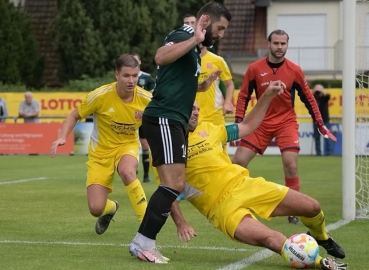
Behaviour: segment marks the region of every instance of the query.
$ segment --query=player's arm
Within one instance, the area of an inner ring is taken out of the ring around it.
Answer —
[[[192,49],[197,45],[204,40],[205,35],[206,31],[205,29],[210,23],[210,17],[207,15],[202,15],[198,21],[196,27],[196,29],[193,36],[186,40],[179,40],[175,39],[176,33],[166,39],[166,44],[158,49],[154,58],[157,65],[167,65],[175,61],[184,55]]]
[[[223,81],[222,81],[224,84],[226,88],[226,93],[223,106],[223,114],[229,114],[234,112],[233,100],[234,88],[234,84],[232,79],[229,80]]]
[[[57,149],[57,147],[65,144],[66,142],[67,137],[71,132],[75,126],[76,124],[81,118],[78,112],[78,109],[74,109],[66,118],[59,133],[58,139],[52,143],[51,148],[51,157],[54,157],[56,153]]]
[[[312,118],[315,125],[316,125],[319,132],[324,138],[328,138],[331,139],[336,142],[337,140],[336,138],[329,130],[324,124],[316,100],[309,87],[301,68],[300,67],[297,73],[297,83],[295,88],[297,91],[301,101],[303,102],[308,111]]]
[[[218,77],[221,73],[223,71],[219,70],[216,70],[210,74],[208,78],[206,78],[203,82],[198,84],[198,92],[203,92],[209,89],[210,87]]]
[[[247,71],[242,82],[241,88],[239,92],[236,105],[235,122],[237,123],[241,122],[245,115],[246,110],[252,94],[253,92],[256,88],[256,82],[254,78],[252,66],[250,66]]]
[[[273,98],[278,95],[281,94],[286,87],[283,82],[279,81],[270,82],[268,87],[263,94],[259,99],[254,108],[243,118],[242,122],[237,124],[233,124],[226,126],[228,136],[226,141],[233,141],[253,133],[262,122],[265,115]]]
[[[172,205],[171,210],[171,216],[177,228],[177,234],[180,241],[184,241],[187,242],[197,235],[194,229],[189,225],[187,223],[184,218],[180,209],[179,204],[177,200],[175,200]]]

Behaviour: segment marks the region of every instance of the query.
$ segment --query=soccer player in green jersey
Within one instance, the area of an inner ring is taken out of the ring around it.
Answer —
[[[157,78],[152,100],[145,109],[143,117],[143,129],[151,149],[153,164],[157,169],[161,180],[161,184],[151,197],[143,220],[136,235],[130,245],[129,250],[131,254],[141,260],[156,263],[167,263],[167,258],[163,257],[157,249],[155,241],[158,234],[170,214],[172,204],[185,187],[185,166],[187,154],[188,123],[197,91],[207,90],[220,73],[216,71],[199,85],[198,78],[201,68],[200,50],[197,44],[201,43],[204,46],[210,46],[220,38],[222,38],[231,18],[231,14],[222,4],[212,1],[204,5],[197,14],[197,23],[195,28],[185,25],[171,32],[164,40],[164,45],[157,50],[155,60],[158,66]]]

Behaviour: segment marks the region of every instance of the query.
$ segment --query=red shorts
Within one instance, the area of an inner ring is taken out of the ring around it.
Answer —
[[[294,152],[299,152],[300,150],[299,141],[298,126],[297,122],[289,122],[276,127],[276,126],[271,127],[265,124],[261,124],[254,133],[244,137],[240,140],[239,146],[245,147],[250,149],[256,153],[263,154],[272,141],[275,136],[276,142],[281,152],[287,151]]]

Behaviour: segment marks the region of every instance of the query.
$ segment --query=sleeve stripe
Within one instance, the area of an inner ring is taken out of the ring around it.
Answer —
[[[100,90],[98,90],[90,95],[90,96],[87,97],[86,102],[88,104],[90,104],[92,102],[99,96],[109,92],[113,90],[114,89],[110,86],[105,88],[104,88]]]

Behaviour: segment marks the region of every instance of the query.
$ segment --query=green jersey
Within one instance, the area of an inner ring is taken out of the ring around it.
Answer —
[[[138,81],[137,85],[144,89],[148,91],[152,91],[153,90],[155,86],[155,82],[149,73],[145,73],[147,72],[140,71],[138,79]]]
[[[179,121],[186,127],[187,127],[198,88],[198,75],[200,74],[201,68],[200,48],[196,46],[181,57],[168,65],[158,66],[156,84],[151,101],[145,109],[144,114],[150,116],[166,118]],[[183,25],[182,27],[171,32],[164,40],[164,45],[169,46],[190,39],[194,33],[194,29],[187,25]]]

